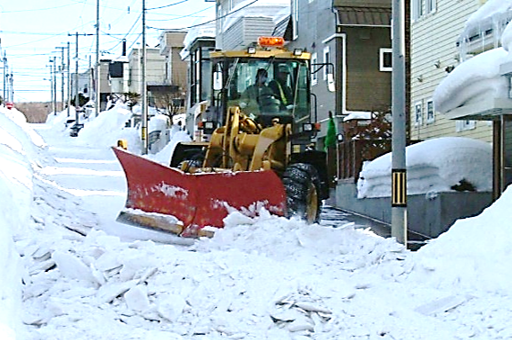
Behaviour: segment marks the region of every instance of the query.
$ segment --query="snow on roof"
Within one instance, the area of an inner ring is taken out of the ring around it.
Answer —
[[[493,17],[497,17],[502,15],[507,12],[512,10],[512,0],[489,0],[484,4],[474,13],[467,19],[465,27],[467,28],[479,25],[481,22]]]
[[[370,112],[350,112],[343,120],[344,122],[352,120],[370,120],[372,117],[372,113]]]
[[[441,113],[445,113],[451,110],[461,106],[477,102],[482,99],[487,98],[509,98],[508,88],[509,86],[507,79],[500,74],[500,66],[508,62],[512,61],[512,54],[508,52],[512,49],[512,27],[510,22],[503,30],[500,37],[493,37],[501,40],[502,47],[496,48],[479,54],[461,63],[450,73],[440,83],[434,91],[433,98],[435,110]],[[481,22],[488,19],[494,15],[498,15],[504,13],[509,13],[512,17],[512,0],[490,0],[471,16],[467,21],[465,30],[463,34],[467,34],[468,27],[476,27]]]
[[[483,5],[467,19],[463,30],[458,39],[459,47],[462,60],[465,60],[468,53],[466,49],[468,45],[475,45],[476,48],[482,47],[488,44],[494,44],[494,48],[499,47],[500,37],[505,27],[512,19],[512,0],[490,0]],[[474,38],[479,36],[481,37],[481,42]]]
[[[195,40],[199,38],[214,38],[216,34],[216,29],[215,24],[214,18],[211,17],[206,20],[204,25],[202,25],[191,28],[185,36],[183,43],[184,43],[184,50],[188,50]]]
[[[118,57],[112,60],[112,61],[117,62],[129,62],[129,58],[125,55],[122,55]]]
[[[435,90],[433,96],[435,110],[441,113],[445,113],[460,106],[473,103],[485,98],[506,98],[508,95],[508,83],[506,78],[500,76],[500,65],[509,58],[509,53],[502,48],[498,48],[480,54],[460,64],[442,80]]]

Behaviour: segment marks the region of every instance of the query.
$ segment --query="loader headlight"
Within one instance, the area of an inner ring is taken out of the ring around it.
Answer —
[[[309,123],[304,123],[303,126],[303,131],[308,132],[310,132],[314,130],[314,128],[313,124]]]
[[[214,122],[212,121],[208,121],[204,122],[204,129],[205,129],[209,130],[214,129]]]

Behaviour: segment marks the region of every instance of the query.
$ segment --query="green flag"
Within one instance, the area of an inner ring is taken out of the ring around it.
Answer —
[[[329,111],[329,119],[326,137],[325,139],[324,148],[326,151],[329,147],[333,147],[336,145],[337,133],[336,124],[333,115],[331,111]]]

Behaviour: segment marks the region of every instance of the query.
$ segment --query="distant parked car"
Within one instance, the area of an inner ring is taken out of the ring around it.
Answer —
[[[77,137],[79,132],[84,126],[84,124],[74,124],[70,129],[70,136],[73,137]]]

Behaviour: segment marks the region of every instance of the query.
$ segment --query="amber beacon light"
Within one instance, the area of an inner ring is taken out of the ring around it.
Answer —
[[[283,47],[285,42],[283,37],[259,37],[258,40],[258,45],[262,47]]]

